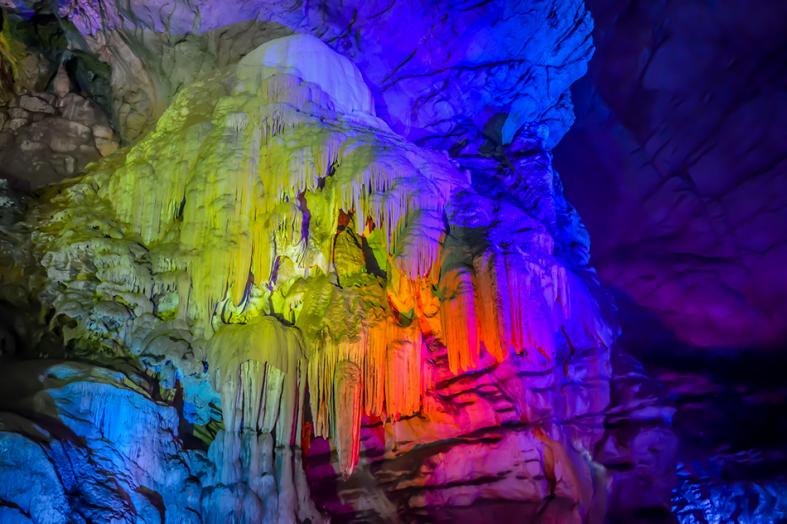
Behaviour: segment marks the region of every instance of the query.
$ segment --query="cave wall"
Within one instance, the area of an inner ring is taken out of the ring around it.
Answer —
[[[597,49],[586,76],[572,86],[577,122],[555,150],[555,163],[593,238],[591,253],[601,279],[615,296],[623,332],[619,344],[648,363],[649,373],[661,382],[675,411],[671,425],[681,442],[671,507],[679,522],[780,520],[785,466],[783,413],[787,391],[771,370],[783,369],[786,337],[784,316],[785,280],[781,275],[785,260],[785,147],[784,114],[787,110],[785,57],[785,5],[781,2],[590,2]]]
[[[588,74],[572,88],[578,121],[556,150],[556,163],[571,199],[582,213],[593,239],[593,258],[602,278],[617,294],[631,347],[655,353],[677,347],[744,349],[784,347],[787,335],[783,306],[787,292],[781,271],[787,261],[786,224],[784,118],[787,111],[787,73],[784,67],[787,13],[783,2],[615,2],[589,1],[596,23],[594,34],[597,51]]]

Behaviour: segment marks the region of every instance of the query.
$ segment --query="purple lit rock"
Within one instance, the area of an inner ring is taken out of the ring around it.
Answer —
[[[593,1],[588,3],[597,21],[596,44],[600,48],[587,76],[574,89],[578,123],[556,150],[556,162],[572,201],[577,205],[592,234],[594,259],[603,280],[621,295],[627,328],[624,333],[634,347],[662,352],[661,346],[679,344],[706,348],[779,347],[787,338],[787,317],[783,314],[787,284],[782,272],[787,262],[787,200],[783,189],[787,180],[785,125],[787,102],[783,64],[787,14],[784,2],[656,3]]]

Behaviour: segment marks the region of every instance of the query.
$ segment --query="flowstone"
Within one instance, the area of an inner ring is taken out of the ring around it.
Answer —
[[[202,486],[199,506],[202,518],[217,522],[227,514],[237,521],[320,521],[300,456],[320,436],[331,440],[331,468],[347,481],[368,474],[378,456],[393,464],[420,444],[456,441],[486,428],[513,424],[517,431],[503,436],[496,457],[509,448],[531,444],[544,453],[517,461],[521,469],[492,488],[471,493],[476,474],[458,471],[455,455],[445,455],[445,471],[424,475],[420,481],[453,483],[450,493],[405,499],[386,491],[375,515],[382,518],[401,502],[417,513],[426,504],[465,506],[480,498],[497,496],[530,504],[555,495],[569,506],[572,520],[602,510],[589,453],[603,434],[596,425],[608,402],[608,351],[613,335],[597,304],[595,277],[587,264],[587,237],[573,209],[565,201],[546,146],[543,125],[524,126],[517,134],[504,170],[485,174],[464,172],[444,153],[418,147],[396,134],[375,114],[370,93],[357,67],[313,36],[295,35],[267,42],[231,68],[215,72],[182,89],[153,130],[132,147],[97,164],[83,177],[50,191],[34,212],[34,248],[46,271],[42,301],[55,309],[51,324],[61,327],[67,340],[98,355],[136,359],[157,382],[161,399],[183,406],[178,434],[188,433],[210,446],[206,457],[195,452],[189,467]],[[382,443],[369,442],[369,427],[383,426]],[[592,430],[575,428],[577,417],[593,417]],[[555,387],[577,390],[558,402]],[[531,477],[532,488],[521,490],[516,478]]]

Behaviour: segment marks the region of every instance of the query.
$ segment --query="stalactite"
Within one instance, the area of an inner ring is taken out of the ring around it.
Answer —
[[[389,324],[386,356],[387,360],[384,370],[385,380],[386,415],[396,418],[411,415],[420,410],[422,397],[427,384],[424,378],[421,330],[414,321],[410,327],[401,327],[395,324]]]
[[[452,372],[470,369],[476,366],[482,350],[500,361],[510,353],[533,355],[536,351],[543,360],[551,362],[555,354],[554,338],[559,324],[570,316],[571,309],[566,269],[546,260],[539,264],[516,253],[506,254],[488,251],[473,258],[472,269],[453,269],[442,275],[440,282],[444,296],[440,306],[442,339],[448,349],[449,366]]]
[[[539,351],[549,360],[554,354],[554,297],[544,297],[545,290],[552,289],[556,285],[540,267],[514,254],[506,255],[493,253],[486,256],[486,260],[477,261],[479,272],[485,282],[491,282],[496,298],[497,320],[497,332],[500,337],[502,347],[520,354],[529,350]]]
[[[446,296],[441,305],[441,318],[443,341],[448,350],[449,367],[452,373],[473,369],[480,355],[480,344],[473,293],[472,276],[468,271],[461,271],[457,270],[443,276],[441,284],[445,289]]]
[[[421,332],[416,322],[404,328],[391,318],[387,318],[367,328],[363,328],[356,339],[337,343],[326,339],[309,360],[309,386],[311,406],[315,434],[323,437],[348,438],[346,424],[357,419],[364,413],[375,416],[394,417],[413,414],[419,411],[423,394],[428,384],[424,377],[424,364]],[[351,367],[353,376],[358,378],[358,402],[347,403],[346,395],[350,387],[344,377]],[[353,450],[345,441],[342,450]],[[343,465],[351,464],[344,456]],[[341,428],[341,435],[337,434],[337,428]]]
[[[386,375],[380,372],[386,368],[386,356],[388,340],[388,328],[389,322],[383,321],[372,326],[366,333],[366,358],[363,370],[364,383],[363,394],[363,407],[365,413],[379,415],[384,413],[386,396],[385,381]]]
[[[113,205],[118,216],[147,245],[170,245],[171,257],[191,275],[187,297],[189,317],[207,322],[226,297],[236,305],[243,301],[250,282],[259,286],[269,281],[276,253],[296,244],[302,252],[306,247],[302,234],[302,212],[296,204],[300,194],[308,193],[309,206],[324,219],[311,225],[334,229],[340,210],[354,210],[357,230],[362,231],[368,218],[384,233],[385,247],[412,278],[430,271],[443,228],[441,211],[453,186],[463,183],[462,177],[445,157],[416,148],[390,132],[384,124],[372,118],[342,117],[332,111],[326,94],[287,73],[274,70],[252,76],[247,66],[238,84],[230,93],[207,82],[198,84],[200,89],[183,89],[152,133],[131,150],[99,193]],[[325,237],[328,231],[314,232],[316,237]]]
[[[81,202],[88,218],[95,207],[118,220],[117,233],[92,236],[91,220],[63,208],[52,219],[52,230],[59,229],[68,246],[50,250],[44,263],[55,281],[81,278],[85,258],[93,256],[92,270],[103,284],[116,284],[147,297],[164,292],[178,295],[178,320],[191,321],[196,336],[207,340],[211,382],[221,399],[227,442],[242,432],[272,433],[276,447],[301,442],[305,398],[309,399],[314,435],[334,438],[342,473],[349,474],[358,462],[361,414],[393,419],[420,412],[431,384],[426,345],[445,345],[452,374],[476,369],[486,352],[499,361],[514,353],[554,363],[556,331],[585,298],[572,292],[579,285],[552,256],[553,241],[529,250],[501,234],[490,235],[486,221],[468,221],[469,237],[448,229],[444,209],[456,188],[471,192],[469,181],[443,154],[419,148],[399,137],[371,113],[337,111],[331,86],[298,78],[291,69],[247,62],[183,89],[149,135],[127,151],[98,166],[91,179],[67,190],[61,198]]]
[[[487,267],[491,260],[487,254],[476,257],[473,261],[473,282],[475,309],[478,320],[478,328],[482,344],[486,350],[495,357],[498,361],[503,359],[507,353],[508,347],[501,332],[501,325],[499,317],[501,313],[498,286],[498,282],[493,268]]]
[[[337,363],[333,378],[333,392],[336,404],[335,410],[333,434],[339,460],[339,467],[343,475],[348,476],[354,469],[358,460],[360,441],[360,428],[362,405],[362,372],[357,364],[344,360]]]
[[[208,352],[212,383],[221,396],[225,430],[229,432],[248,430],[275,434],[277,445],[288,445],[300,436],[300,416],[304,394],[306,365],[302,338],[299,330],[287,327],[273,317],[260,317],[247,324],[228,325],[221,328],[211,340]]]

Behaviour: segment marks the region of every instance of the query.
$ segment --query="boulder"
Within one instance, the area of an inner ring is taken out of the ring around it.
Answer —
[[[31,112],[39,113],[54,114],[55,110],[50,101],[46,100],[42,96],[22,95],[19,100],[19,105],[21,108]],[[52,94],[47,96],[52,97]]]

